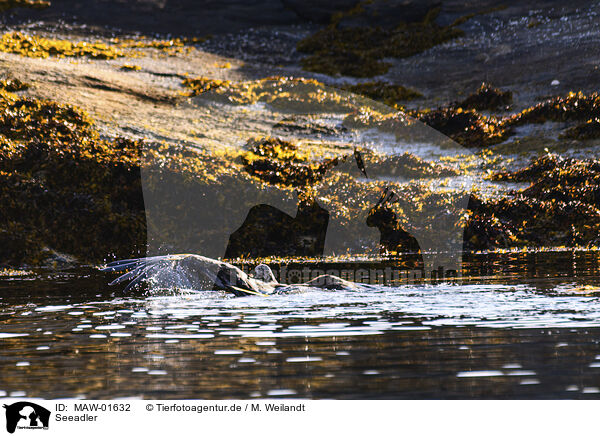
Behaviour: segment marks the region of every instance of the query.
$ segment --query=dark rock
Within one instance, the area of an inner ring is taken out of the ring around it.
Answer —
[[[337,23],[341,27],[380,27],[386,29],[392,29],[403,23],[414,23],[421,22],[426,18],[428,13],[433,9],[440,6],[441,2],[434,0],[413,1],[399,0],[376,0],[362,4],[358,10],[354,13],[347,14]]]
[[[273,25],[289,25],[307,22],[307,18],[300,18],[292,9],[287,7],[279,0],[259,0],[250,2],[239,0],[210,0],[206,1],[186,0],[155,0],[135,1],[113,0],[53,0],[50,7],[43,10],[13,9],[1,19],[8,24],[17,24],[35,20],[48,24],[62,22],[84,24],[98,28],[119,29],[126,33],[137,32],[154,35],[154,33],[193,36],[199,36],[240,31],[253,27]],[[306,12],[310,16],[310,8]]]
[[[301,19],[312,22],[322,24],[326,24],[330,22],[334,14],[347,11],[356,6],[359,2],[359,0],[332,0],[325,2],[321,0],[282,0],[284,6],[295,12]]]
[[[476,93],[470,95],[462,101],[455,104],[454,106],[464,109],[474,109],[480,111],[486,110],[505,109],[512,103],[513,96],[511,91],[503,91],[488,84],[483,83]]]

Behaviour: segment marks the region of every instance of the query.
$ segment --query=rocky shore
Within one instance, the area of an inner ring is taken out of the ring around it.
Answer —
[[[600,31],[593,23],[600,8],[591,2],[562,3],[548,0],[534,9],[512,1],[500,8],[494,4],[447,2],[358,2],[343,0],[328,3],[265,0],[252,6],[235,2],[197,6],[195,2],[94,0],[89,8],[81,8],[78,1],[55,1],[48,5],[37,2],[0,2],[0,256],[1,267],[95,264],[114,258],[144,256],[148,234],[142,173],[155,182],[167,178],[179,189],[223,195],[242,189],[268,189],[309,202],[316,198],[328,207],[332,218],[349,221],[374,207],[361,200],[390,187],[403,200],[390,206],[399,228],[409,231],[427,223],[410,223],[410,211],[440,203],[452,211],[447,188],[462,176],[475,180],[461,225],[464,229],[464,248],[470,251],[564,246],[596,248],[600,227],[600,162],[596,158],[600,140],[600,73],[589,47],[597,47]],[[448,155],[424,146],[389,154],[383,145],[387,136],[406,125],[429,126],[457,143],[459,152]],[[372,148],[366,141],[351,141],[351,132],[378,132]],[[341,163],[356,160],[364,173],[351,176]],[[386,255],[401,255],[401,245],[387,251]],[[331,187],[316,194],[319,183]]]

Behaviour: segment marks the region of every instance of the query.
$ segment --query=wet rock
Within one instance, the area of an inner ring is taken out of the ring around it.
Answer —
[[[32,10],[20,8],[11,9],[10,24],[23,24],[34,20],[49,23],[75,23],[97,28],[119,29],[126,34],[141,32],[149,35],[164,34],[198,36],[247,30],[251,27],[281,25],[293,25],[308,21],[284,5],[281,0],[258,0],[250,2],[240,0],[200,1],[194,0],[140,0],[136,1],[110,0],[53,0],[51,7],[41,10]]]
[[[438,178],[455,176],[460,173],[456,170],[435,162],[429,162],[407,152],[403,154],[391,155],[385,155],[369,151],[363,151],[361,154],[365,168],[368,168],[370,172],[378,177],[413,179],[430,178]]]
[[[313,136],[328,136],[339,135],[345,130],[343,127],[337,128],[317,123],[314,121],[306,118],[294,116],[286,118],[280,121],[273,126],[273,130],[286,133]]]
[[[357,5],[361,0],[333,0],[326,2],[319,0],[282,0],[283,5],[296,13],[301,18],[308,21],[320,24],[325,24],[329,23],[335,14],[351,9]]]
[[[32,58],[65,57],[85,57],[93,59],[114,59],[131,55],[140,55],[134,49],[153,48],[158,49],[168,54],[179,53],[191,48],[185,44],[200,42],[199,38],[184,39],[178,38],[163,40],[141,38],[133,39],[125,39],[113,38],[106,42],[100,41],[91,42],[49,38],[18,32],[7,32],[0,37],[0,52],[13,53]]]
[[[442,2],[433,0],[417,1],[393,0],[375,0],[361,2],[351,12],[344,15],[338,23],[341,28],[346,27],[354,28],[369,27],[380,27],[386,29],[392,29],[397,27],[403,23],[414,23],[423,22],[432,9],[439,8]]]

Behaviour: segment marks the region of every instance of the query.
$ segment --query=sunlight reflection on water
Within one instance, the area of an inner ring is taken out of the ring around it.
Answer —
[[[30,302],[0,300],[0,340],[6,365],[0,376],[1,396],[17,396],[99,398],[133,397],[154,398],[249,398],[283,396],[329,398],[454,398],[505,397],[533,398],[564,395],[594,397],[600,367],[595,359],[600,353],[600,300],[594,295],[561,294],[561,287],[542,291],[529,285],[472,284],[459,286],[446,284],[433,286],[374,287],[351,291],[327,291],[311,289],[286,295],[234,298],[218,292],[208,292],[103,298],[96,293],[86,298]]]

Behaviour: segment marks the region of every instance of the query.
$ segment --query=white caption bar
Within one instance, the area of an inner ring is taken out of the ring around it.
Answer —
[[[457,435],[463,436],[500,435],[529,435],[533,434],[556,435],[575,434],[596,428],[598,401],[335,401],[290,400],[222,401],[187,400],[183,401],[142,400],[96,401],[64,400],[53,401],[15,398],[0,400],[5,407],[0,414],[0,434],[13,434],[21,436],[72,435],[83,436],[152,435],[250,435],[273,436],[334,434],[370,436],[379,434]]]

